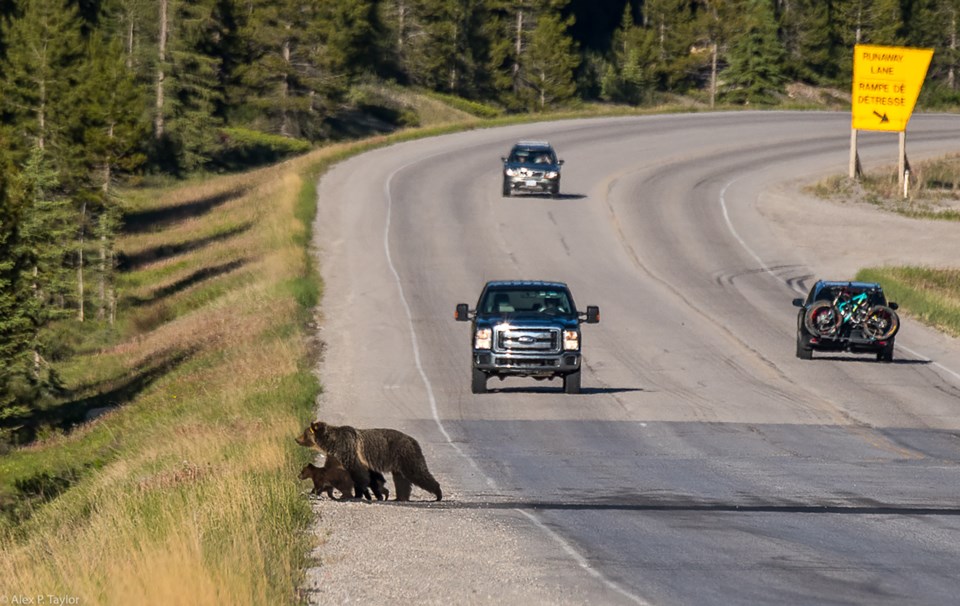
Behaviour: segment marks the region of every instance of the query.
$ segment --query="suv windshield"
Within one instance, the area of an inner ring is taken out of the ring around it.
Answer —
[[[546,150],[514,149],[507,160],[512,163],[552,164],[558,163],[552,151]]]
[[[566,291],[555,289],[503,288],[499,289],[491,289],[486,292],[478,307],[479,313],[488,314],[526,312],[545,313],[561,315],[566,315],[574,313],[572,303]]]

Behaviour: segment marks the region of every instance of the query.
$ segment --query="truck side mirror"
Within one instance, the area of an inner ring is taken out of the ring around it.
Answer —
[[[469,321],[469,306],[465,303],[460,303],[456,305],[455,314],[455,319],[458,321]]]
[[[893,310],[897,310],[899,307],[898,303],[894,302],[889,302],[888,305],[889,308]]]
[[[592,324],[593,323],[598,323],[600,320],[600,312],[598,306],[587,306],[586,317],[586,323]]]
[[[796,298],[792,300],[792,305],[796,307],[802,307],[804,302],[804,299],[800,298]]]

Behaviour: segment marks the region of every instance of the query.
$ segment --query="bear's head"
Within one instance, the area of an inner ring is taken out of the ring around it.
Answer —
[[[319,446],[320,442],[327,431],[327,424],[318,421],[313,423],[305,429],[300,437],[295,438],[295,440],[300,446],[316,448]]]

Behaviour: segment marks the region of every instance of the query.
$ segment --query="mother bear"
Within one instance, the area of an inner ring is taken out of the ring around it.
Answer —
[[[360,429],[350,426],[336,426],[318,421],[308,426],[300,437],[296,438],[297,444],[319,450],[339,460],[350,474],[355,486],[355,494],[362,495],[370,484],[370,470],[393,473],[396,501],[409,501],[413,484],[435,495],[437,501],[441,500],[442,492],[439,484],[429,471],[419,443],[411,436],[397,430],[385,428]]]

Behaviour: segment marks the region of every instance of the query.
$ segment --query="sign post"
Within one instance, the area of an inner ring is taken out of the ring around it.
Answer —
[[[854,47],[852,110],[852,124],[850,178],[857,178],[858,157],[856,147],[856,130],[868,130],[900,132],[899,184],[904,186],[904,175],[907,165],[905,147],[905,130],[915,106],[933,54],[932,49],[863,45],[859,44]]]

